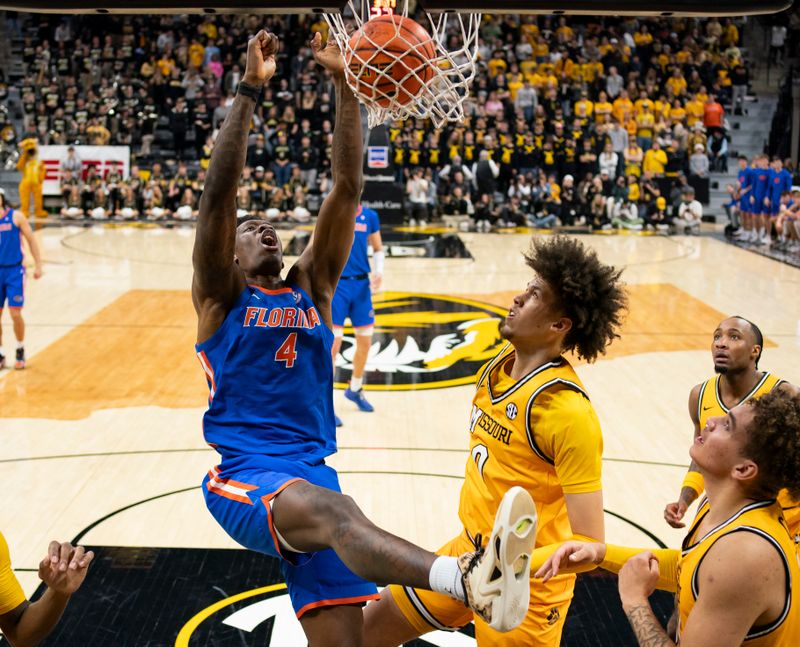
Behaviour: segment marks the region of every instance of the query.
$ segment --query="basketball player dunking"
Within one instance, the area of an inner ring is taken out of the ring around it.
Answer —
[[[601,476],[602,436],[598,418],[576,373],[562,354],[571,351],[592,362],[615,339],[626,299],[618,271],[601,263],[595,253],[573,238],[558,237],[548,242],[535,241],[525,261],[535,274],[523,293],[516,297],[499,331],[509,344],[479,372],[470,421],[470,453],[460,497],[459,516],[465,530],[437,552],[443,555],[458,555],[471,545],[471,537],[488,532],[504,491],[513,484],[522,486],[535,498],[540,526],[531,563],[541,565],[561,543],[572,537],[587,537],[601,541],[605,534]],[[393,586],[383,592],[381,600],[365,607],[366,643],[372,647],[396,646],[435,629],[454,629],[472,621],[474,614],[455,599],[409,587]],[[480,619],[475,619],[475,634],[480,647],[556,647],[560,645],[564,622],[573,594],[575,575],[562,575],[546,584],[530,581],[530,603],[523,625],[501,636]]]
[[[359,105],[345,83],[343,58],[333,39],[323,49],[319,33],[310,44],[315,58],[332,76],[337,98],[333,147],[333,187],[320,209],[314,240],[284,278],[281,240],[267,220],[246,219],[237,226],[236,197],[252,115],[262,88],[274,73],[278,38],[261,30],[248,44],[246,68],[234,102],[214,146],[200,207],[194,251],[193,302],[198,315],[197,353],[207,377],[211,397],[203,422],[205,438],[221,455],[221,463],[207,474],[203,486],[207,507],[226,532],[245,547],[280,558],[291,601],[312,646],[361,646],[363,627],[361,604],[378,596],[373,581],[429,588],[461,598],[494,625],[510,629],[521,620],[515,610],[527,595],[528,556],[532,543],[517,541],[518,525],[535,526],[535,509],[527,494],[518,488],[508,493],[498,513],[495,540],[501,551],[468,553],[458,559],[438,557],[375,527],[349,498],[340,493],[337,474],[324,460],[336,451],[331,368],[331,299],[351,246],[362,181],[362,139]]]
[[[566,542],[536,575],[546,578],[570,568],[596,565],[619,574],[619,591],[622,605],[640,646],[645,647],[774,647],[796,646],[800,630],[800,564],[797,540],[790,535],[776,497],[781,488],[800,498],[800,396],[774,389],[770,393],[731,408],[724,416],[709,418],[690,448],[690,456],[705,481],[707,494],[680,549],[647,550],[594,543]],[[677,636],[669,636],[652,611],[648,599],[656,588],[677,593]]]
[[[742,317],[734,316],[721,322],[714,332],[711,348],[716,376],[692,388],[689,397],[689,413],[694,425],[694,436],[698,436],[710,418],[725,415],[734,407],[752,398],[757,398],[773,390],[794,394],[798,393],[798,388],[770,373],[757,370],[763,347],[763,335],[756,325]],[[704,492],[704,480],[693,463],[684,480],[678,501],[667,505],[664,512],[665,519],[673,528],[684,528],[682,520],[687,508]],[[785,490],[778,497],[792,533],[800,536],[800,502],[793,499]]]

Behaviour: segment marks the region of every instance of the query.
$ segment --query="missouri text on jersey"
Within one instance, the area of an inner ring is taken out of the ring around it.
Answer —
[[[476,426],[484,431],[490,436],[498,440],[508,446],[512,432],[511,430],[503,426],[474,404],[473,406],[470,428],[470,433],[474,432]]]

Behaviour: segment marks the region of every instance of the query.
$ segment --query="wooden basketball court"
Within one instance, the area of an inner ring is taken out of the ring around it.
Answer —
[[[46,264],[42,281],[28,280],[26,298],[28,369],[0,372],[0,422],[4,451],[0,459],[7,485],[0,517],[18,575],[29,595],[37,588],[36,568],[50,539],[73,540],[94,546],[193,549],[236,548],[205,509],[199,484],[218,456],[203,443],[200,422],[208,396],[204,376],[193,351],[195,320],[189,293],[193,229],[108,225],[44,228],[38,232]],[[800,270],[736,248],[712,237],[582,236],[606,262],[624,267],[632,305],[621,338],[597,364],[577,366],[602,421],[605,441],[604,486],[608,541],[643,546],[678,545],[683,535],[663,522],[663,506],[676,498],[688,459],[691,431],[686,402],[690,387],[711,375],[710,337],[719,320],[736,313],[758,322],[767,339],[761,367],[796,383],[800,378]],[[337,391],[334,402],[345,425],[339,431],[340,452],[330,461],[342,473],[342,486],[376,523],[427,548],[435,548],[458,531],[457,499],[468,446],[467,427],[472,391],[468,376],[475,362],[492,353],[491,330],[530,277],[521,255],[531,234],[458,234],[472,258],[428,258],[414,254],[388,258],[383,293],[377,296],[377,328],[396,341],[376,344],[367,381],[378,388],[368,394],[377,412],[362,414]],[[408,355],[411,342],[426,357],[427,373]],[[9,319],[4,312],[5,349],[14,349]],[[286,245],[293,232],[280,232]]]

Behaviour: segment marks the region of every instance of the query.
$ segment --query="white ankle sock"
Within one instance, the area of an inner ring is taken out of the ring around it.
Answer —
[[[24,348],[24,342],[19,342],[18,340],[17,345],[17,349],[21,349]]]
[[[465,595],[457,558],[446,556],[439,556],[434,562],[431,568],[429,576],[430,584],[433,591],[446,594],[456,599],[464,601]]]
[[[350,389],[355,392],[361,390],[363,383],[363,377],[359,378],[351,377],[350,384]]]

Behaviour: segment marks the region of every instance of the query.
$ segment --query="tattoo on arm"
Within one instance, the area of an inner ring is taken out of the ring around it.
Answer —
[[[626,615],[635,634],[638,642],[639,647],[676,647],[676,645],[668,636],[666,632],[655,617],[649,604],[632,607],[626,610]]]

